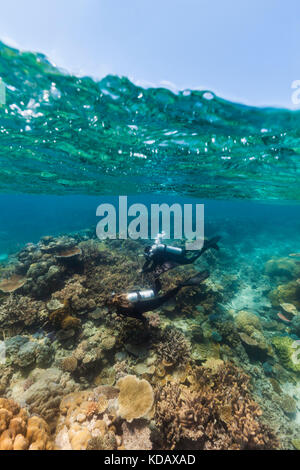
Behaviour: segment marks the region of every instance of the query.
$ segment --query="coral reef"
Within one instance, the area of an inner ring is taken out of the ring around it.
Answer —
[[[103,242],[93,239],[89,231],[70,236],[44,237],[36,244],[28,244],[10,260],[1,273],[5,281],[19,278],[20,284],[15,291],[0,293],[0,329],[4,358],[0,365],[0,394],[26,408],[27,423],[43,431],[39,444],[25,432],[15,440],[5,427],[7,448],[39,446],[43,448],[102,450],[195,449],[248,449],[295,448],[299,434],[298,396],[296,390],[299,378],[298,351],[300,305],[298,273],[299,263],[295,258],[273,258],[266,266],[260,265],[262,283],[258,284],[254,267],[248,266],[246,284],[230,265],[231,254],[227,251],[219,262],[209,254],[199,260],[199,267],[214,265],[209,281],[199,289],[183,289],[176,298],[155,311],[145,314],[146,323],[119,316],[110,309],[110,293],[143,287],[153,287],[153,278],[140,276],[142,242],[111,240]],[[163,291],[173,287],[184,277],[195,274],[195,267],[187,266],[164,273],[161,278]],[[278,430],[278,437],[274,435],[272,429]],[[278,314],[287,318],[284,323]]]

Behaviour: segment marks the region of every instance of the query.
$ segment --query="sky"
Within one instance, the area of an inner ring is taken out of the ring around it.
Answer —
[[[202,89],[211,90],[223,98],[247,104],[261,106],[269,105],[300,109],[300,105],[292,104],[292,83],[300,78],[300,0],[25,0],[11,0],[1,3],[0,16],[0,39],[9,45],[23,49],[44,53],[57,65],[75,74],[93,76],[97,80],[110,73],[128,77],[139,85],[150,86],[164,85],[172,89]]]

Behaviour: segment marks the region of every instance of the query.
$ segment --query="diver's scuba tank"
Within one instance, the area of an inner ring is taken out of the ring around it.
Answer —
[[[151,259],[161,255],[174,255],[180,257],[184,255],[185,250],[183,248],[162,244],[154,244],[154,245],[145,249],[145,255],[146,257]]]
[[[146,289],[148,290],[143,290],[139,291],[131,292],[126,295],[126,299],[130,302],[132,303],[144,300],[147,300],[155,297],[156,295],[153,289]]]

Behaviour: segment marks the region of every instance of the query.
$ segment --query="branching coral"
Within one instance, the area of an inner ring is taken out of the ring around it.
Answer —
[[[27,296],[21,296],[14,294],[16,295],[12,295],[0,305],[0,325],[6,328],[10,327],[14,329],[21,325],[21,327],[28,326],[32,325],[36,323],[43,322],[47,319],[47,311],[44,307],[43,302],[34,300]]]
[[[58,291],[53,294],[53,298],[59,300],[63,302],[67,301],[73,311],[77,312],[81,312],[89,310],[95,309],[96,305],[95,301],[91,298],[88,298],[89,291],[84,285],[86,280],[85,276],[81,276],[76,273],[72,278],[67,281],[63,289]]]
[[[172,449],[177,448],[216,449],[274,449],[279,445],[273,433],[260,422],[261,411],[256,403],[251,398],[248,391],[249,383],[249,378],[232,364],[221,365],[214,374],[209,368],[198,367],[195,373],[196,383],[193,389],[173,382],[157,389],[156,394],[156,401],[155,416],[158,427],[164,438],[164,442]]]
[[[178,330],[172,327],[166,327],[161,337],[159,342],[155,345],[156,351],[164,366],[176,365],[175,366],[186,364],[190,359],[190,346],[183,334]]]

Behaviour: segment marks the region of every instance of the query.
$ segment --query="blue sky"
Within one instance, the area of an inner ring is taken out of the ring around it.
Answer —
[[[272,105],[293,107],[291,99],[292,92],[291,85],[294,80],[300,80],[300,0],[25,0],[10,0],[1,3],[0,20],[0,39],[23,49],[43,52],[58,65],[73,73],[92,76],[100,78],[109,73],[127,76],[139,84],[158,84],[169,82],[168,87],[210,89],[225,98],[254,105]]]

